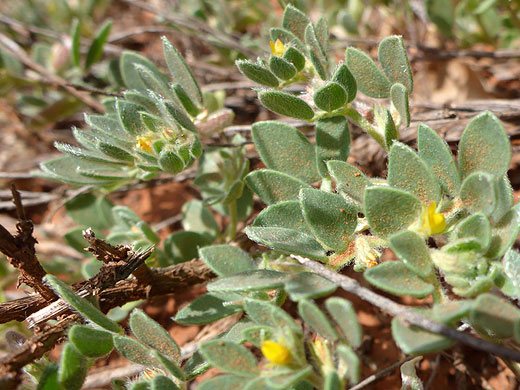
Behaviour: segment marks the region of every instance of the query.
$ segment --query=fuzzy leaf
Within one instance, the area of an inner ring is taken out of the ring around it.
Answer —
[[[182,223],[183,229],[196,232],[213,238],[217,236],[219,231],[219,227],[211,211],[206,207],[204,207],[201,201],[194,199],[184,204],[182,208],[183,216]]]
[[[335,329],[330,322],[323,312],[319,309],[317,305],[307,300],[302,300],[298,302],[298,311],[300,316],[304,321],[308,325],[321,336],[327,338],[331,342],[335,342],[339,337]]]
[[[173,263],[179,263],[191,260],[198,257],[198,248],[212,244],[213,239],[198,233],[190,231],[179,231],[173,233],[166,238],[164,242],[164,248],[165,252],[173,261]]]
[[[330,112],[335,110],[341,107],[345,104],[347,99],[347,95],[345,89],[338,83],[334,82],[330,82],[325,85],[321,87],[315,92],[313,96],[314,102],[317,107],[325,111]]]
[[[188,94],[183,86],[179,83],[175,83],[172,87],[173,91],[181,104],[188,114],[193,117],[197,117],[199,110]]]
[[[385,37],[380,43],[378,49],[378,58],[385,73],[388,78],[393,84],[398,83],[402,84],[406,88],[407,93],[411,93],[413,89],[413,82],[411,70],[402,36],[394,36]]]
[[[435,304],[432,309],[432,318],[435,320],[448,325],[454,324],[456,322],[467,316],[474,302],[470,300],[459,300],[457,301],[451,301]]]
[[[338,297],[333,297],[325,300],[325,305],[329,314],[334,320],[348,342],[352,348],[357,348],[361,345],[362,339],[362,329],[357,319],[357,316],[352,304],[348,300]]]
[[[135,104],[119,99],[116,103],[116,107],[118,115],[118,118],[122,126],[127,132],[133,136],[137,136],[143,132],[143,127],[141,121],[141,117],[139,111],[143,108]]]
[[[347,368],[347,378],[350,384],[355,384],[359,382],[360,374],[360,362],[358,357],[354,351],[349,347],[343,344],[339,344],[336,350],[339,361],[340,359]]]
[[[455,12],[453,4],[451,0],[425,0],[426,9],[429,19],[438,27],[442,34],[448,37],[451,37],[453,33],[452,32],[455,16]]]
[[[299,50],[294,47],[288,46],[290,47],[287,47],[282,57],[284,59],[289,62],[296,68],[297,72],[299,72],[303,70],[305,66],[306,60],[304,56]]]
[[[474,213],[480,212],[487,216],[491,214],[495,207],[495,202],[494,181],[491,175],[481,172],[473,172],[465,178],[461,186],[460,195],[461,200],[465,208]]]
[[[408,92],[405,86],[399,83],[395,83],[391,88],[390,93],[392,104],[396,110],[399,114],[400,118],[400,124],[406,127],[410,126],[410,116],[408,96]]]
[[[337,68],[332,77],[332,81],[333,81],[341,85],[345,90],[347,94],[347,103],[351,102],[355,99],[357,92],[357,86],[356,81],[354,77],[351,73],[348,68],[345,64],[340,64]]]
[[[88,369],[88,359],[76,349],[72,343],[66,343],[62,351],[60,365],[58,373],[58,380],[65,389],[76,390],[80,390],[86,377]]]
[[[492,259],[500,257],[512,246],[518,235],[520,230],[520,223],[519,206],[514,206],[511,210],[506,213],[492,228],[491,236],[492,235],[489,249],[485,256]]]
[[[155,77],[164,82],[168,83],[169,80],[160,72],[154,64],[145,57],[132,52],[124,52],[120,61],[120,69],[123,80],[128,89],[133,90],[137,90],[146,93],[148,87],[142,80],[136,65],[141,65],[148,69]]]
[[[214,340],[203,343],[200,347],[200,351],[202,354],[211,365],[224,372],[246,377],[252,377],[257,376],[259,372],[257,366],[256,360],[252,353],[244,347],[233,342],[222,340]]]
[[[155,375],[150,382],[150,390],[178,390],[179,388],[172,380],[167,377],[163,375]]]
[[[304,219],[300,205],[300,203],[296,201],[285,201],[268,207],[261,211],[251,226],[264,227],[279,227],[296,230],[307,234],[312,235],[310,230]]]
[[[365,212],[369,225],[375,232],[383,237],[386,237],[407,228],[411,224],[416,221],[420,214],[422,209],[420,200],[413,195],[399,189],[387,187],[370,187],[365,190],[364,200]]]
[[[160,365],[150,354],[150,349],[137,341],[129,337],[125,336],[114,336],[114,345],[118,352],[122,355],[127,359],[135,363],[145,366],[160,367]]]
[[[343,193],[347,194],[348,196],[361,204],[363,203],[365,188],[370,185],[370,181],[359,169],[348,163],[343,161],[332,160],[327,162],[328,171],[336,182],[336,189],[340,194]]]
[[[391,83],[382,71],[377,66],[373,60],[366,54],[360,50],[350,47],[346,51],[345,62],[349,70],[356,80],[357,87],[361,92],[370,97],[377,98],[388,98],[390,94]]]
[[[314,116],[314,112],[310,106],[302,99],[292,94],[286,92],[269,90],[267,90],[258,92],[258,98],[265,107],[278,114],[294,118],[305,120],[311,120]]]
[[[94,37],[86,55],[85,66],[85,70],[88,70],[93,64],[101,59],[103,52],[103,47],[109,35],[112,24],[112,20],[108,20],[103,24]]]
[[[298,38],[303,41],[306,26],[308,25],[310,21],[308,17],[301,11],[293,6],[294,5],[289,4],[285,9],[283,14],[282,25],[284,28],[292,32]]]
[[[68,336],[70,341],[76,348],[82,354],[87,357],[100,357],[109,353],[113,348],[112,333],[101,330],[95,329],[91,327],[82,325],[74,325],[69,331]]]
[[[385,143],[387,150],[390,150],[395,141],[399,140],[399,132],[394,121],[390,110],[385,108],[383,111],[383,121],[384,133]]]
[[[215,377],[208,379],[204,381],[198,385],[197,390],[225,390],[243,388],[249,380],[247,378],[231,375],[220,375]]]
[[[288,80],[292,78],[296,75],[297,71],[296,67],[290,62],[284,58],[272,55],[269,62],[269,67],[273,74],[277,77],[282,80]]]
[[[351,240],[351,236],[355,231],[357,224],[357,211],[353,206],[349,204],[339,195],[314,189],[302,189],[300,193],[300,202],[305,221],[319,242],[326,247],[333,250],[338,251],[344,250]]]
[[[324,384],[323,389],[326,390],[341,390],[342,388],[340,380],[337,372],[335,371],[329,371],[325,376]]]
[[[45,368],[40,378],[38,383],[37,390],[61,390],[62,388],[58,381],[58,365],[53,363],[49,363]]]
[[[502,178],[497,178],[495,182],[495,208],[491,214],[491,218],[495,221],[499,221],[507,212],[514,205],[514,200],[513,189],[506,173]]]
[[[520,253],[517,251],[511,248],[505,254],[503,258],[502,263],[504,267],[504,271],[507,276],[512,284],[512,285],[516,287],[520,287]]]
[[[304,135],[295,128],[284,123],[271,121],[253,123],[252,130],[253,141],[263,162],[268,168],[282,172],[295,177],[305,182],[311,183],[317,181],[320,177],[316,167],[316,160],[314,146],[308,141]]]
[[[392,261],[382,263],[365,271],[364,276],[366,280],[376,287],[384,291],[397,295],[409,295],[416,298],[423,298],[433,293],[434,287],[430,284],[425,282],[414,273],[407,268],[403,263],[396,261]]]
[[[309,188],[310,186],[304,182],[294,177],[281,172],[269,169],[259,169],[251,172],[244,178],[247,184],[259,197],[263,201],[267,204],[272,204],[283,201],[297,200],[301,188]]]
[[[251,80],[262,85],[272,87],[276,87],[279,85],[279,81],[273,73],[268,69],[264,66],[258,63],[254,63],[246,60],[237,60],[236,65],[240,71],[244,75]]]
[[[511,149],[508,137],[499,119],[492,113],[488,111],[473,118],[464,131],[459,144],[458,160],[462,176],[465,177],[474,172],[480,171],[488,173],[498,178],[502,177],[507,171],[511,157]]]
[[[462,238],[475,238],[480,245],[482,251],[486,251],[489,246],[491,238],[491,225],[488,218],[484,215],[480,213],[469,216],[458,224],[456,229],[456,233],[457,237]]]
[[[165,148],[160,152],[158,160],[159,167],[165,172],[172,174],[176,174],[180,172],[184,169],[185,165],[183,159],[174,151],[169,148]]]
[[[309,48],[309,56],[312,63],[317,73],[323,81],[328,78],[328,68],[326,52],[319,42],[315,28],[312,23],[309,23],[305,30],[305,42]]]
[[[336,289],[337,285],[325,278],[310,272],[303,272],[292,276],[285,282],[285,290],[289,295],[292,301],[299,301],[303,299],[315,299],[332,294]]]
[[[418,151],[420,156],[426,163],[436,178],[443,190],[453,196],[457,195],[460,188],[461,181],[456,163],[448,146],[444,140],[431,128],[421,123],[418,128]]]
[[[310,375],[313,371],[312,366],[309,365],[304,368],[283,373],[278,375],[274,375],[267,377],[267,385],[271,387],[268,388],[283,390],[288,389],[293,385],[303,380]]]
[[[204,261],[213,272],[222,277],[229,276],[242,272],[256,269],[255,263],[248,253],[237,247],[229,245],[213,245],[199,250],[199,254]]]
[[[246,271],[211,282],[207,285],[207,290],[210,292],[224,292],[269,290],[283,287],[284,282],[287,276],[285,274],[271,270],[259,269],[261,270],[256,270]]]
[[[416,196],[425,207],[433,202],[438,202],[440,199],[440,188],[436,180],[426,164],[411,148],[406,145],[399,142],[394,142],[390,150],[388,168],[388,182],[390,186],[400,188]]]
[[[47,274],[44,279],[50,284],[60,297],[61,297],[84,317],[100,327],[114,333],[122,333],[122,329],[117,324],[106,317],[103,313],[87,300],[78,296],[63,282],[53,275]]]
[[[168,372],[172,375],[180,380],[184,381],[185,379],[185,374],[183,370],[184,369],[181,369],[177,363],[166,357],[154,349],[152,352],[152,356],[159,361]]]
[[[229,316],[242,310],[239,308],[222,305],[226,301],[221,299],[218,297],[211,294],[206,294],[197,298],[188,305],[178,311],[174,319],[178,323],[189,325],[210,323]]]
[[[513,337],[514,323],[520,321],[520,312],[516,307],[505,300],[491,294],[481,294],[475,301],[472,309],[470,312],[470,321],[472,326],[479,332],[489,337],[503,339]]]
[[[269,31],[271,39],[274,43],[278,39],[286,45],[290,45],[295,47],[299,52],[306,52],[306,48],[300,39],[290,31],[286,29],[282,28],[271,28]]]
[[[404,264],[409,270],[423,278],[428,278],[434,271],[433,264],[429,254],[429,250],[424,241],[424,238],[415,232],[406,230],[390,237],[389,243],[392,250],[400,260],[402,260]]]
[[[291,254],[297,254],[323,261],[327,259],[326,252],[318,242],[311,236],[296,230],[274,227],[253,227],[251,226],[246,228],[246,233],[251,240],[275,249]]]
[[[418,355],[441,351],[442,350],[448,348],[455,343],[454,341],[445,337],[425,331],[418,327],[405,325],[396,317],[392,321],[392,335],[399,348],[406,354]]]
[[[259,324],[271,327],[275,329],[282,328],[290,328],[291,332],[299,335],[303,335],[301,328],[296,323],[292,317],[279,307],[265,301],[247,298],[244,301],[244,308],[249,317],[255,322]]]

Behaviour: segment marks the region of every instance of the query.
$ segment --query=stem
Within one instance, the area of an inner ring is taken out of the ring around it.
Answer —
[[[377,129],[377,128],[355,109],[350,106],[348,106],[340,110],[340,113],[346,116],[352,120],[373,138],[377,142],[386,150],[387,149],[384,137]]]
[[[230,242],[235,237],[237,230],[237,207],[236,200],[233,200],[228,206],[230,220],[229,223],[227,235]]]
[[[322,181],[320,186],[320,190],[327,192],[332,192],[332,181],[329,176],[325,178],[322,178]]]

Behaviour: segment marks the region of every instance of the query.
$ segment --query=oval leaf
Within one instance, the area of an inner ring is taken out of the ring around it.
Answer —
[[[345,62],[349,70],[354,77],[356,81],[358,89],[367,96],[375,98],[388,98],[390,94],[391,83],[382,71],[377,66],[373,60],[366,54],[360,50],[350,47],[346,50]]]
[[[258,93],[258,98],[263,105],[270,110],[278,114],[294,118],[305,120],[311,120],[314,116],[314,112],[310,106],[302,99],[289,93],[280,91],[262,91]]]
[[[380,43],[378,49],[378,58],[385,73],[392,83],[401,83],[406,89],[407,93],[411,93],[413,89],[413,82],[411,70],[402,36],[394,36],[385,37]]]
[[[222,340],[213,340],[203,343],[200,347],[200,351],[209,364],[224,372],[246,377],[252,377],[257,376],[259,372],[257,366],[256,360],[252,353],[244,347],[233,342]]]
[[[259,197],[263,201],[268,205],[283,201],[296,200],[298,199],[299,193],[302,188],[310,188],[310,186],[304,182],[292,176],[274,170],[266,169],[259,169],[248,174],[245,178],[247,184]]]
[[[430,257],[429,250],[424,241],[424,238],[416,233],[408,230],[399,233],[391,237],[389,241],[390,247],[397,257],[402,260],[406,267],[414,273],[424,278],[428,278],[433,274],[434,270],[432,261]]]
[[[229,245],[213,245],[199,250],[199,254],[204,261],[213,272],[222,277],[229,276],[246,271],[256,269],[255,263],[248,253],[237,247]]]

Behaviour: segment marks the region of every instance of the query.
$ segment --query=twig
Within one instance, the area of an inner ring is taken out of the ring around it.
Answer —
[[[440,366],[440,361],[441,355],[439,354],[437,354],[434,365],[433,370],[430,376],[424,389],[425,390],[429,390],[432,385],[439,370]]]
[[[399,304],[368,289],[362,286],[356,281],[346,276],[337,273],[327,268],[323,265],[310,259],[295,255],[291,255],[296,260],[318,274],[328,279],[336,284],[346,291],[354,294],[384,311],[407,322],[411,325],[416,325],[432,333],[439,334],[455,340],[474,348],[480,350],[513,360],[520,363],[520,352],[475,337],[466,333],[459,332],[440,323],[431,320],[417,313],[412,311],[406,306]]]
[[[414,356],[409,356],[399,361],[384,369],[376,373],[371,375],[352,387],[349,387],[349,390],[359,390],[364,388],[370,384],[379,380],[389,375],[397,368],[408,361],[414,359]]]

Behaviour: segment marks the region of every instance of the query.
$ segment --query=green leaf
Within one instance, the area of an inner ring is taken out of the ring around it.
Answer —
[[[507,212],[514,205],[514,200],[513,189],[506,173],[502,178],[497,178],[495,182],[495,208],[491,216],[494,221],[499,221]]]
[[[267,384],[272,387],[270,388],[284,390],[306,378],[311,375],[313,371],[312,366],[309,365],[304,368],[297,370],[292,370],[288,372],[277,375],[274,375],[267,377]]]
[[[241,309],[236,307],[224,306],[225,300],[221,299],[214,295],[210,294],[205,294],[205,295],[198,297],[187,306],[178,311],[175,317],[175,321],[182,324],[190,325],[194,325],[210,323],[229,316],[237,312],[241,311]]]
[[[259,243],[290,254],[296,254],[323,261],[327,260],[326,252],[322,247],[312,236],[295,230],[275,227],[253,227],[251,226],[246,228],[246,235],[252,240]]]
[[[212,213],[208,208],[203,206],[203,203],[199,200],[195,199],[185,203],[182,208],[183,216],[182,223],[183,229],[196,232],[213,238],[217,236],[219,232],[219,227]]]
[[[479,296],[475,301],[470,314],[470,323],[477,331],[489,337],[503,339],[513,337],[514,323],[520,321],[520,312],[516,307],[505,300],[491,294],[486,293]]]
[[[130,163],[134,163],[134,156],[123,149],[119,147],[103,141],[99,141],[97,145],[98,149],[103,153],[109,157],[118,160]]]
[[[252,133],[253,141],[263,162],[267,168],[282,172],[295,177],[305,182],[310,183],[317,181],[320,177],[316,167],[315,147],[308,141],[304,135],[295,128],[284,123],[273,121],[266,121],[253,124],[252,129]]]
[[[328,58],[324,49],[321,45],[318,38],[315,28],[312,23],[309,23],[306,28],[304,33],[305,37],[305,43],[308,45],[309,49],[308,53],[311,61],[317,73],[322,80],[326,80],[328,77]]]
[[[520,287],[520,253],[514,249],[510,248],[505,254],[503,258],[502,263],[504,267],[504,271],[512,285],[517,288]]]
[[[347,162],[332,160],[326,163],[330,174],[336,182],[336,190],[341,194],[347,194],[348,196],[362,205],[364,196],[365,188],[370,185],[370,180],[357,168]]]
[[[105,197],[100,196],[96,196],[90,193],[84,193],[86,194],[81,194],[71,199],[65,203],[67,214],[72,220],[78,224],[100,230],[113,226],[114,222],[111,214],[111,208],[113,207],[113,203]],[[87,244],[83,241],[83,247]]]
[[[200,88],[193,75],[190,69],[187,65],[182,57],[172,44],[164,37],[162,39],[164,56],[169,70],[175,82],[181,84],[188,94],[191,100],[203,105],[203,97]]]
[[[94,358],[103,356],[109,353],[113,348],[112,333],[101,330],[95,329],[91,327],[82,325],[75,325],[70,329],[68,334],[69,340],[76,348],[82,354],[87,357],[94,357]]]
[[[143,108],[135,104],[126,101],[119,98],[116,103],[116,107],[118,115],[118,118],[122,126],[130,135],[135,136],[139,135],[143,132],[143,128],[141,120],[140,111]]]
[[[278,227],[296,230],[307,234],[312,235],[310,230],[304,219],[299,202],[295,201],[286,201],[267,207],[259,213],[251,226],[264,227]]]
[[[305,66],[306,60],[303,54],[297,49],[291,46],[287,47],[282,57],[284,59],[289,62],[296,68],[297,72],[299,72],[303,70]]]
[[[158,160],[159,165],[162,170],[167,173],[176,174],[180,172],[184,169],[185,165],[184,161],[182,159],[175,151],[165,147],[160,153]]]
[[[199,110],[196,105],[192,100],[182,85],[176,82],[172,87],[172,88],[176,96],[183,107],[192,117],[198,116]]]
[[[460,196],[463,206],[471,212],[476,213],[480,212],[487,216],[491,214],[495,207],[495,202],[494,181],[491,175],[481,172],[473,172],[465,178],[461,186]]]
[[[292,176],[274,170],[266,169],[259,169],[251,172],[244,178],[247,184],[259,197],[263,201],[267,204],[272,204],[283,201],[297,200],[301,188],[309,188],[310,186],[304,182]]]
[[[87,52],[85,63],[85,70],[88,70],[93,64],[101,59],[103,52],[103,47],[108,38],[112,24],[112,20],[107,20],[98,31],[94,37],[90,46]]]
[[[399,347],[405,354],[419,355],[441,351],[449,347],[454,344],[454,341],[446,337],[428,332],[418,327],[405,325],[396,316],[392,321],[392,336]]]
[[[135,53],[127,51],[125,51],[122,56],[120,62],[120,69],[123,80],[128,89],[141,91],[146,94],[148,87],[143,81],[137,68],[136,65],[140,65],[147,69],[159,80],[161,80],[167,84],[169,81],[157,68],[154,64],[145,57]]]
[[[155,367],[160,367],[159,363],[156,359],[152,357],[150,353],[150,349],[137,341],[129,337],[117,335],[113,337],[114,345],[118,352],[122,355],[127,359],[135,363],[140,364],[144,366]]]
[[[300,193],[300,202],[304,218],[307,224],[318,241],[324,246],[338,252],[343,250],[347,247],[356,228],[357,224],[357,212],[356,208],[349,204],[339,195],[310,188],[312,189],[302,189]]]
[[[78,351],[72,343],[67,343],[63,348],[61,355],[60,365],[58,373],[58,381],[65,389],[76,390],[80,390],[86,377],[89,366],[87,358]]]
[[[484,215],[480,213],[477,213],[466,218],[457,225],[456,232],[457,237],[462,238],[475,238],[480,245],[482,251],[486,251],[488,249],[491,239],[491,225],[488,218]]]
[[[262,344],[265,340],[272,340],[275,335],[275,330],[261,325],[256,325],[258,326],[253,326],[243,330],[242,333],[245,340],[260,349]]]
[[[378,49],[378,59],[386,75],[392,84],[399,83],[405,87],[407,93],[412,93],[413,87],[413,82],[411,70],[402,36],[397,36],[395,35],[384,38],[380,43]]]
[[[72,23],[71,30],[72,39],[71,52],[74,66],[79,68],[80,64],[80,37],[81,39],[80,32],[81,34],[79,20],[75,18]]]
[[[461,181],[456,163],[450,150],[446,142],[431,128],[421,123],[418,128],[418,151],[420,156],[426,163],[444,191],[452,196],[457,196],[460,188]]]
[[[389,241],[390,247],[395,254],[404,264],[409,270],[423,278],[428,278],[433,274],[434,270],[433,264],[429,254],[429,250],[424,241],[424,238],[415,232],[406,230],[390,237]]]
[[[480,171],[488,173],[500,179],[507,171],[511,157],[511,149],[508,137],[500,121],[493,113],[486,111],[472,119],[464,131],[459,144],[458,160],[461,173],[464,178],[474,172]]]
[[[424,161],[408,146],[399,142],[394,142],[390,150],[388,168],[388,182],[390,186],[400,188],[416,196],[420,200],[423,205],[427,206],[434,202],[439,202],[440,198],[440,188],[435,178]]]
[[[452,37],[452,30],[454,22],[455,16],[455,11],[451,0],[426,0],[426,9],[428,16],[433,23],[438,27],[442,34],[448,37]]]
[[[415,364],[419,363],[422,359],[422,355],[415,358],[402,364],[400,368],[401,373],[402,385],[402,390],[424,390],[423,384],[421,380],[417,375],[415,367]]]
[[[400,118],[400,124],[406,127],[410,126],[410,116],[408,96],[408,92],[405,86],[399,83],[397,83],[392,85],[390,93],[392,104],[396,110],[399,114]]]
[[[385,108],[383,110],[383,118],[382,123],[384,130],[385,144],[388,151],[391,148],[394,142],[398,140],[400,135],[392,116],[391,111]]]
[[[137,382],[133,384],[130,388],[130,390],[151,390],[150,383],[147,381],[143,381],[141,382]]]
[[[362,339],[362,329],[357,319],[357,316],[352,304],[348,300],[338,297],[331,297],[324,302],[328,312],[335,322],[352,348],[357,348],[361,345]]]
[[[200,347],[200,352],[212,366],[226,373],[229,373],[245,377],[253,377],[258,375],[259,373],[256,360],[252,353],[244,347],[233,342],[222,340],[213,340],[203,343]]]
[[[198,131],[192,120],[188,117],[183,108],[171,101],[164,101],[164,105],[169,115],[180,125],[184,128],[196,134]]]
[[[165,355],[177,362],[180,358],[180,350],[177,344],[163,327],[149,317],[140,309],[134,309],[130,315],[129,325],[133,333],[141,342]]]
[[[357,92],[357,84],[355,79],[345,64],[340,64],[337,68],[332,77],[332,81],[333,81],[341,85],[345,90],[347,94],[347,103],[351,102],[355,99]]]
[[[340,380],[337,372],[335,371],[329,371],[325,376],[324,384],[323,389],[326,390],[341,390],[342,388]]]
[[[34,172],[35,176],[45,177],[54,180],[62,181],[70,184],[79,185],[101,185],[110,183],[112,180],[105,179],[101,179],[90,177],[81,176],[77,171],[77,161],[74,157],[67,156],[45,161],[46,162],[40,163],[40,168],[43,172]]]
[[[199,252],[201,257],[211,270],[219,276],[225,277],[246,271],[257,269],[253,260],[248,253],[237,247],[230,245],[215,245],[204,248],[201,248]]]
[[[185,374],[182,368],[180,368],[178,364],[155,350],[152,350],[152,356],[158,361],[162,364],[162,365],[171,375],[180,380],[183,381],[185,380]]]
[[[179,231],[173,233],[166,238],[164,242],[164,248],[165,252],[172,260],[176,264],[198,258],[198,251],[200,247],[203,247],[211,244],[213,240],[205,235],[190,231]]]
[[[258,92],[258,97],[261,103],[267,108],[275,113],[294,118],[310,121],[314,116],[314,112],[310,106],[305,101],[298,97],[287,92],[268,90]]]
[[[297,71],[296,67],[292,63],[285,59],[275,55],[271,55],[269,63],[269,67],[273,74],[280,79],[284,80],[288,80],[292,78],[296,75]]]
[[[367,269],[364,274],[366,280],[376,287],[384,291],[397,295],[408,295],[417,298],[423,298],[433,293],[434,289],[433,285],[425,282],[414,273],[407,268],[403,263],[396,261],[391,261],[382,263],[372,268]]]
[[[435,304],[432,309],[432,318],[437,321],[445,324],[450,325],[454,324],[458,321],[467,316],[474,302],[470,300],[459,300],[457,301],[451,301]]]
[[[310,272],[304,272],[291,276],[285,283],[285,290],[293,301],[299,301],[303,299],[315,299],[330,295],[336,290],[337,285],[325,278]]]
[[[186,363],[183,368],[186,374],[186,380],[192,379],[208,370],[210,366],[199,351],[196,351],[192,356]]]
[[[151,381],[150,382],[150,390],[178,390],[179,388],[172,380],[165,376],[161,375],[155,375]]]
[[[492,236],[489,249],[485,256],[492,259],[502,256],[513,244],[520,231],[520,223],[519,206],[515,206],[507,212],[492,228]]]
[[[78,296],[63,282],[53,275],[47,274],[44,278],[45,281],[49,283],[59,296],[76,309],[81,315],[100,327],[114,333],[122,333],[122,329],[117,324],[106,317],[103,313],[87,300]]]
[[[247,383],[243,389],[244,390],[274,390],[274,388],[273,387],[268,385],[266,377],[258,377],[254,379],[253,379]]]
[[[273,73],[266,67],[261,64],[245,60],[237,60],[235,63],[241,73],[251,80],[262,85],[270,87],[276,87],[279,85],[279,81]]]
[[[377,66],[373,60],[366,54],[360,50],[350,47],[346,49],[345,61],[346,65],[356,81],[358,90],[370,97],[377,98],[388,98],[390,94],[391,83],[382,71]]]
[[[285,9],[283,14],[282,25],[283,27],[291,32],[302,41],[304,40],[305,30],[310,21],[309,19],[303,12],[296,8],[290,3]]]
[[[279,28],[270,28],[269,32],[272,40],[274,43],[278,39],[287,46],[288,45],[293,46],[300,52],[306,52],[306,48],[300,39],[295,35],[287,29]]]
[[[283,287],[285,280],[287,276],[283,273],[271,270],[260,269],[258,270],[245,271],[234,275],[222,278],[208,284],[206,289],[210,292],[224,292],[247,291],[256,291],[269,290]]]
[[[197,390],[225,390],[243,388],[249,380],[242,377],[231,375],[220,375],[204,381],[198,385]]]
[[[329,35],[328,26],[326,18],[322,16],[318,21],[315,26],[316,36],[321,46],[325,52],[328,50],[329,44]]]
[[[347,95],[345,89],[338,83],[332,81],[323,86],[316,90],[313,96],[313,100],[317,107],[325,111],[330,112],[335,110],[341,107],[345,104],[347,99]]]
[[[37,390],[61,390],[62,388],[58,381],[58,365],[50,363],[45,368],[40,378],[37,388]]]
[[[349,347],[343,344],[339,344],[336,349],[336,352],[339,358],[347,368],[347,379],[351,384],[355,384],[359,382],[360,374],[360,362],[358,357],[353,350]]]
[[[300,316],[304,321],[308,325],[317,333],[331,342],[335,342],[339,337],[335,329],[330,322],[323,312],[319,309],[317,305],[307,300],[300,300],[298,303],[298,311]]]
[[[289,328],[292,333],[302,336],[303,334],[301,328],[296,323],[292,317],[279,307],[271,303],[262,300],[246,298],[244,301],[244,309],[249,317],[255,322],[259,324],[268,326],[277,329],[282,329]]]
[[[407,228],[411,224],[416,221],[420,214],[422,209],[420,200],[413,195],[399,189],[387,187],[370,187],[365,190],[364,201],[366,217],[371,228],[380,236],[386,237]]]

